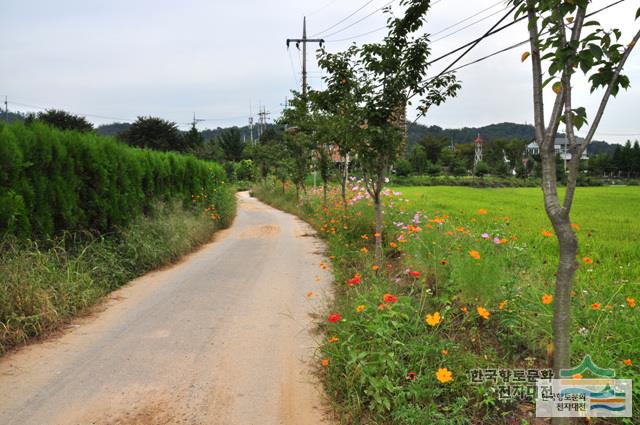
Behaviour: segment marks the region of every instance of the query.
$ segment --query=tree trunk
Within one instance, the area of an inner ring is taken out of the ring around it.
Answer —
[[[323,203],[326,208],[327,202],[327,183],[325,180],[323,183]]]
[[[382,231],[383,227],[382,210],[380,195],[380,190],[376,188],[374,196],[375,218],[375,259],[379,266],[382,261]]]

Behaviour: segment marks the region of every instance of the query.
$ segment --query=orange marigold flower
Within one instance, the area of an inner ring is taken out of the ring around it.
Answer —
[[[389,306],[387,305],[382,303],[378,305],[378,310],[382,311],[386,309]]]
[[[448,264],[448,260],[444,259],[443,258],[440,262],[441,265],[446,265]]]
[[[368,253],[368,251],[369,251],[367,247],[364,247],[360,249],[360,252],[364,253]]]
[[[391,294],[388,293],[383,296],[383,301],[386,303],[394,303],[398,301],[397,297]]]
[[[490,312],[485,308],[481,306],[478,306],[477,309],[478,314],[485,320],[488,320],[490,315]]]
[[[449,352],[447,349],[442,349],[441,352],[442,355],[447,356]]]
[[[410,381],[416,380],[416,373],[412,371],[410,371],[405,378],[407,380],[412,380]]]
[[[378,265],[373,265],[372,268],[373,271],[376,271],[380,269],[380,266]]]
[[[481,208],[476,212],[481,215],[485,215],[487,214],[487,210],[483,208]]]
[[[365,310],[366,306],[362,304],[360,305],[358,305],[355,310],[356,310],[357,313],[360,313]]]
[[[573,377],[571,378],[576,379],[583,379],[583,375],[578,373],[571,376]]]
[[[308,299],[309,298],[311,298],[316,294],[313,291],[309,291],[307,294]]]
[[[631,309],[636,307],[636,303],[635,299],[628,296],[626,297],[626,301]]]
[[[504,300],[500,302],[498,306],[499,309],[502,310],[507,306],[508,302],[507,300]]]
[[[332,323],[335,323],[341,320],[341,315],[337,313],[335,313],[328,316],[328,321]]]
[[[334,343],[340,340],[339,339],[337,336],[332,336],[332,337],[328,339],[329,344],[330,343]]]
[[[465,228],[463,227],[456,227],[456,229],[455,227],[456,231],[461,232],[459,233],[463,233],[465,232]]]
[[[361,235],[361,237],[363,240],[367,240],[369,239],[368,235],[364,234],[365,235]]]
[[[446,368],[439,368],[435,375],[438,381],[443,384],[449,382],[453,380],[453,375],[451,371],[450,371]]]
[[[462,312],[466,314],[467,312],[468,314],[468,308],[466,306],[462,306],[460,309]]]
[[[394,248],[394,249],[398,247],[397,243],[393,242],[390,242],[389,245],[390,247]]]
[[[623,362],[625,365],[631,367],[633,363],[632,363],[631,359],[624,359]]]
[[[329,359],[323,359],[321,362],[322,366],[327,367],[329,365],[330,361]]]
[[[582,260],[585,264],[592,264],[594,260],[589,257],[583,257]]]
[[[555,235],[551,232],[544,230],[543,232],[542,230],[542,235],[546,237],[551,237]]]
[[[440,313],[437,310],[435,313],[426,315],[425,320],[426,323],[431,326],[435,326],[439,324],[442,320]]]
[[[379,237],[382,235],[380,233],[376,232],[375,234],[374,232],[374,237]]]
[[[581,228],[579,224],[573,223],[572,222],[571,226],[574,230],[579,231],[580,231]]]
[[[418,278],[420,277],[420,272],[416,271],[409,271],[408,273],[411,277]]]
[[[546,305],[548,305],[552,303],[553,301],[553,296],[549,294],[544,294],[541,298],[542,303]]]
[[[478,260],[482,257],[481,256],[479,252],[475,250],[471,250],[470,252],[469,250],[469,255],[476,260]]]
[[[601,306],[601,304],[599,303],[593,303],[591,306],[592,310],[600,310]]]

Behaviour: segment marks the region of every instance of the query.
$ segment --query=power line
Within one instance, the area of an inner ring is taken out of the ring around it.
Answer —
[[[481,14],[502,3],[502,0],[466,18],[451,25],[436,32],[430,34],[430,36],[436,35],[442,33],[463,23]],[[369,31],[349,37],[341,38],[343,39],[325,40],[332,43],[337,42],[347,41],[363,37],[388,28],[389,26],[385,25]],[[500,12],[500,11],[492,14],[467,26],[449,35],[440,38],[431,42],[433,43],[440,40],[448,37],[460,31],[476,24],[483,21],[496,14]],[[434,5],[443,0],[439,0],[431,4]],[[500,9],[505,11],[506,9]]]
[[[379,11],[389,6],[397,0],[392,0],[387,3],[381,7],[377,9],[360,19],[343,28],[326,35],[324,36],[326,37],[330,37],[337,34],[342,32],[363,21],[371,16],[375,14]]]
[[[319,8],[307,14],[306,16],[312,16],[325,9],[335,3],[336,3],[337,0],[331,0]]]
[[[503,8],[484,17],[470,23],[452,32],[441,37],[435,39],[431,41],[432,44],[452,36],[479,23],[483,22],[492,17],[508,9],[507,8]],[[436,34],[435,32],[432,36]]]
[[[299,86],[299,83],[296,70],[295,71],[295,66],[293,60],[292,53],[291,55],[291,50],[287,49],[288,56],[292,73],[296,87]]]
[[[334,28],[340,24],[344,22],[353,16],[361,10],[367,6],[375,0],[368,0],[365,4],[360,7],[349,15],[331,26],[313,35],[313,37],[320,35]]]

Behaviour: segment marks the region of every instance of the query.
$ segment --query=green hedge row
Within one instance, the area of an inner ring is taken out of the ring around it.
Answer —
[[[112,139],[94,134],[55,130],[38,122],[28,126],[16,123],[0,126],[0,236],[10,235],[23,239],[45,239],[62,233],[88,230],[104,233],[127,225],[135,218],[149,211],[157,201],[182,200],[185,204],[190,203],[193,195],[210,192],[223,183],[225,174],[223,168],[217,164],[198,160],[190,156],[131,148]]]
[[[392,184],[400,186],[462,186],[482,188],[503,187],[540,187],[540,179],[534,178],[523,179],[503,177],[462,177],[440,176],[430,176],[418,175],[420,176],[393,177]]]

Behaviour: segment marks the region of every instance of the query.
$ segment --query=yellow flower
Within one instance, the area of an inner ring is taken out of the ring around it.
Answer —
[[[359,313],[360,313],[365,310],[366,306],[362,304],[356,307],[356,312]]]
[[[489,319],[490,313],[487,309],[481,306],[478,306],[477,309],[478,314],[484,319],[487,320]]]
[[[439,324],[440,323],[442,319],[440,314],[437,310],[435,313],[426,315],[425,320],[426,323],[431,326],[435,326]]]
[[[542,303],[546,305],[548,305],[552,303],[553,301],[553,296],[549,294],[544,294],[541,298]]]
[[[439,382],[444,384],[453,380],[453,375],[451,371],[450,371],[446,368],[439,368],[437,372],[436,373],[436,377]]]
[[[498,306],[499,309],[502,310],[507,306],[508,302],[507,300],[504,300],[500,302]]]

